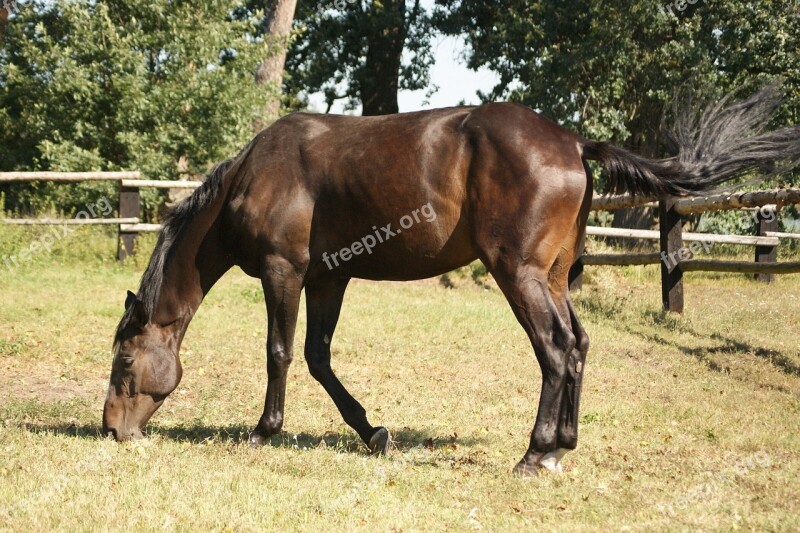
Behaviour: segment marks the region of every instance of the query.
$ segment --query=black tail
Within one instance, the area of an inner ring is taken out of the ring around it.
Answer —
[[[709,107],[701,115],[691,109],[691,96],[682,110],[675,112],[674,130],[668,134],[671,149],[678,155],[669,159],[655,160],[646,158],[604,142],[586,141],[583,146],[583,158],[604,163],[609,192],[639,194],[659,197],[667,195],[689,195],[703,192],[755,170],[762,172],[758,182],[800,166],[800,126],[796,125],[773,131],[767,131],[767,124],[784,100],[777,84],[770,84],[745,100],[731,102],[733,92]]]

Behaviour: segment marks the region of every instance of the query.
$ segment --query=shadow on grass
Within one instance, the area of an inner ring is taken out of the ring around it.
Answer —
[[[175,441],[199,444],[206,442],[240,444],[246,444],[252,427],[240,424],[221,426],[195,424],[165,427],[157,425],[149,426],[145,432],[148,437],[158,437]],[[342,433],[328,432],[322,435],[318,435],[301,432],[296,434],[284,431],[270,438],[266,445],[275,448],[295,448],[306,449],[324,447],[338,449],[353,452],[366,451],[366,447],[355,433]],[[420,447],[434,449],[455,444],[469,446],[484,442],[480,438],[450,436],[444,437],[433,435],[406,427],[400,430],[392,431],[393,448],[401,452]],[[81,425],[72,423],[34,424],[27,423],[21,427],[31,433],[63,435],[85,439],[103,439],[99,425]]]
[[[702,334],[696,331],[671,313],[663,311],[654,311],[648,314],[654,325],[659,326],[672,332],[685,333],[699,339],[710,339],[720,344],[709,347],[691,347],[683,345],[679,341],[669,340],[658,334],[648,334],[629,327],[624,328],[627,332],[638,336],[650,342],[671,346],[686,354],[694,357],[705,364],[709,369],[719,372],[727,372],[729,369],[714,362],[707,356],[715,354],[724,354],[743,353],[750,354],[774,366],[779,371],[792,376],[800,377],[800,365],[792,361],[787,355],[775,350],[754,346],[748,343],[731,338],[718,333]]]
[[[792,361],[784,354],[775,350],[754,347],[749,344],[729,338],[723,336],[715,333],[710,336],[711,339],[723,342],[723,345],[711,348],[703,349],[687,349],[686,352],[694,356],[694,351],[703,350],[709,353],[720,353],[743,352],[749,353],[768,362],[783,372],[795,376],[800,377],[800,366]]]
[[[87,439],[102,439],[100,425],[81,425],[73,423],[56,423],[52,424],[30,423],[19,424],[19,427],[31,433],[40,434],[48,434],[61,435]]]

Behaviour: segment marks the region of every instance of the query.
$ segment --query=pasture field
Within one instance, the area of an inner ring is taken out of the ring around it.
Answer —
[[[524,453],[535,414],[540,374],[528,341],[501,294],[488,283],[475,284],[466,268],[449,289],[434,280],[403,284],[355,281],[350,287],[333,346],[333,366],[342,381],[367,409],[373,424],[384,424],[394,433],[395,449],[385,458],[369,457],[322,388],[309,375],[301,354],[306,321],[302,312],[288,387],[285,432],[262,449],[249,449],[245,437],[261,413],[265,385],[264,308],[259,283],[238,271],[229,273],[207,298],[190,327],[182,351],[184,380],[150,422],[147,439],[121,445],[100,436],[100,418],[110,367],[112,334],[121,314],[126,289],[136,289],[151,240],[143,239],[135,262],[113,264],[113,239],[106,230],[86,227],[13,272],[0,265],[0,530],[429,531],[573,531],[796,530],[800,509],[800,276],[784,276],[768,287],[738,275],[688,274],[684,317],[662,313],[656,268],[588,268],[584,290],[574,300],[592,341],[584,384],[579,448],[564,458],[565,474],[519,480],[510,471]],[[0,229],[0,255],[12,254],[35,238],[36,232]]]

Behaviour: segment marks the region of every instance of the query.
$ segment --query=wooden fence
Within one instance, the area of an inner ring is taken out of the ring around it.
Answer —
[[[720,194],[703,197],[683,198],[671,197],[657,201],[652,198],[634,197],[627,195],[594,197],[591,210],[613,210],[644,206],[657,207],[659,212],[659,230],[638,230],[587,226],[587,234],[593,236],[659,240],[659,253],[583,254],[570,270],[570,290],[581,288],[584,266],[589,265],[611,265],[615,266],[661,264],[662,302],[666,310],[680,313],[684,310],[683,272],[706,271],[752,273],[761,281],[769,282],[777,274],[800,272],[800,262],[777,262],[777,251],[781,239],[799,239],[800,234],[778,232],[778,214],[783,206],[800,203],[800,189],[777,189],[773,190]],[[686,216],[710,211],[729,210],[754,210],[757,223],[757,236],[722,235],[702,233],[688,233],[683,231]],[[683,246],[684,242],[703,243],[702,247],[694,246],[695,251],[718,243],[755,246],[755,262],[696,259],[692,250]],[[763,208],[771,215],[767,216]]]
[[[583,254],[570,270],[570,290],[581,288],[584,268],[588,265],[610,265],[615,266],[661,264],[662,301],[666,310],[683,312],[683,272],[706,271],[752,273],[761,281],[771,281],[774,274],[800,273],[800,262],[777,262],[777,250],[781,239],[800,239],[800,234],[779,233],[777,214],[785,205],[800,204],[800,189],[778,189],[774,190],[736,193],[691,198],[669,198],[658,201],[653,198],[628,196],[595,196],[591,209],[610,211],[624,208],[650,206],[659,209],[659,230],[642,230],[589,226],[586,231],[588,235],[607,237],[653,240],[660,241],[658,253]],[[134,253],[136,236],[141,233],[159,231],[162,225],[141,223],[140,217],[140,192],[141,188],[194,189],[202,184],[197,181],[171,181],[141,180],[139,172],[95,172],[73,173],[45,172],[0,172],[0,183],[40,181],[71,183],[94,180],[119,181],[118,217],[101,219],[1,219],[5,224],[114,224],[118,226],[118,259],[122,260]],[[757,213],[757,236],[724,235],[683,232],[684,217],[708,211],[759,209],[769,206],[774,210],[775,216],[767,217],[761,209]],[[694,258],[690,248],[683,248],[683,242],[701,243],[705,246],[716,243],[755,246],[755,262],[727,261]]]
[[[0,183],[42,181],[62,183],[77,183],[87,181],[119,181],[118,218],[70,219],[1,219],[4,224],[29,225],[49,224],[58,225],[67,224],[84,225],[113,224],[118,226],[118,243],[117,258],[121,261],[135,252],[135,237],[141,232],[150,231],[160,231],[160,224],[142,224],[140,218],[140,190],[144,188],[193,189],[199,187],[202,182],[194,181],[170,181],[142,180],[139,172],[6,172],[0,174]]]

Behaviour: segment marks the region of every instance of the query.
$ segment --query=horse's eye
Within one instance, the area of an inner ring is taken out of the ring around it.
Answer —
[[[127,366],[130,366],[134,361],[134,357],[132,356],[123,356],[122,359],[123,363]]]

